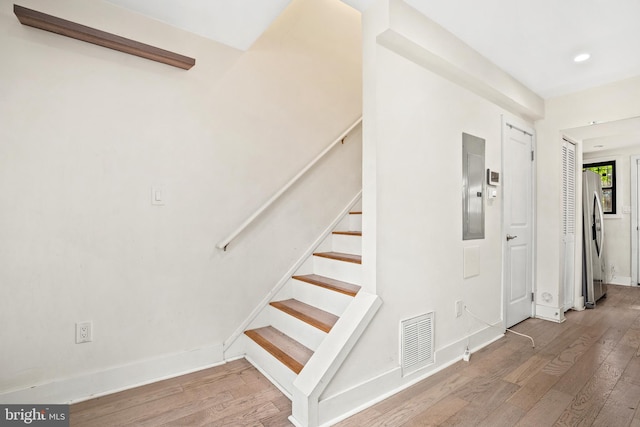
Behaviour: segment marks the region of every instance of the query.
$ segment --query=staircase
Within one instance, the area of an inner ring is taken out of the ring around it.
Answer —
[[[255,319],[248,330],[244,332],[246,338],[245,347],[246,357],[290,398],[301,393],[294,387],[294,382],[337,324],[360,290],[362,278],[361,264],[362,244],[361,222],[362,211],[351,211],[338,224],[335,229],[319,246],[316,252],[298,268],[296,272]],[[346,323],[343,327],[346,332],[354,328]]]

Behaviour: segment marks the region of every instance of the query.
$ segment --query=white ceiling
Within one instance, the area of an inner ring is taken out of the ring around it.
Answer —
[[[627,147],[640,145],[640,117],[632,117],[632,118],[602,123],[595,123],[591,125],[570,129],[563,130],[564,134],[575,140],[582,140],[583,144],[583,152],[593,152],[619,149]]]
[[[409,4],[451,32],[544,98],[556,96],[626,78],[640,74],[640,24],[640,0],[404,0]],[[247,50],[292,0],[106,0],[110,2],[239,49]],[[374,0],[342,0],[361,11],[366,9]],[[573,57],[580,52],[589,52],[592,59],[578,64],[573,62]]]
[[[185,30],[241,50],[247,50],[253,43],[284,10],[291,0],[106,0],[112,3]]]
[[[640,0],[525,0],[405,0],[411,5],[438,23],[544,98],[560,95],[630,77],[640,74],[640,24]],[[592,58],[583,63],[574,63],[573,58],[581,52],[589,52]]]
[[[452,33],[542,97],[549,98],[635,76],[640,74],[640,0],[403,0]],[[248,49],[286,7],[292,0],[106,0],[169,24],[242,50]],[[614,145],[637,144],[640,136],[640,119],[621,124],[625,132],[601,125],[574,130],[573,137],[585,140],[585,151],[598,150],[593,145],[604,145],[603,149],[612,149]],[[341,0],[362,12],[366,10],[375,0]],[[582,63],[574,63],[573,56],[584,52],[590,53],[592,58]]]

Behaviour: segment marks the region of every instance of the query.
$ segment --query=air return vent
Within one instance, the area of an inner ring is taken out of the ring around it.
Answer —
[[[401,343],[402,375],[404,376],[414,372],[430,364],[434,363],[434,354],[433,349],[434,337],[434,313],[432,312],[420,316],[405,320],[401,322]]]

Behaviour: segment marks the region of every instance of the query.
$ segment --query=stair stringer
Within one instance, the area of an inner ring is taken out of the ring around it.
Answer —
[[[292,397],[292,414],[289,419],[295,426],[316,427],[320,424],[318,410],[320,396],[340,367],[382,304],[382,300],[376,295],[360,290],[348,307],[293,382]]]
[[[311,269],[313,264],[313,253],[319,249],[322,250],[324,245],[330,245],[331,236],[333,231],[348,222],[349,211],[360,201],[362,194],[361,189],[345,208],[311,245],[258,304],[249,315],[223,344],[223,352],[225,360],[229,360],[246,355],[246,343],[244,339],[239,339],[243,334],[245,330],[253,328],[267,325],[269,303],[275,299],[291,293],[291,278],[295,273],[302,274],[312,272],[304,270],[308,268]]]

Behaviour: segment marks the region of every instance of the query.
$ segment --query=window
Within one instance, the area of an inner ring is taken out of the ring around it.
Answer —
[[[616,214],[616,167],[615,160],[584,164],[583,167],[584,170],[590,170],[596,172],[601,177],[603,194],[603,210],[605,214]]]

